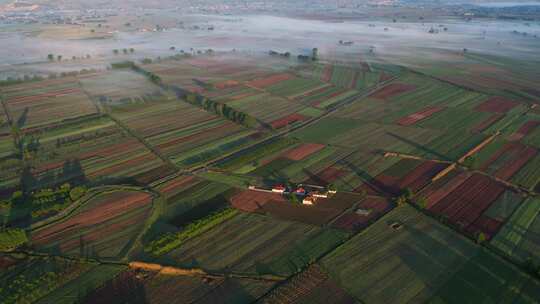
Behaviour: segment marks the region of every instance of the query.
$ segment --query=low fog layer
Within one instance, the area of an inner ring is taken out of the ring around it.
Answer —
[[[111,62],[119,60],[163,57],[177,54],[182,50],[186,52],[209,49],[220,51],[236,50],[262,54],[269,50],[288,51],[294,54],[307,54],[312,47],[319,48],[321,55],[330,59],[342,53],[364,52],[372,47],[380,57],[404,60],[401,64],[414,64],[412,58],[427,54],[438,55],[436,50],[457,52],[465,49],[477,52],[524,59],[538,60],[538,51],[540,44],[540,24],[520,21],[482,21],[440,20],[436,23],[351,21],[338,22],[269,16],[231,16],[180,15],[168,17],[179,21],[162,31],[143,30],[121,31],[112,30],[103,39],[74,38],[64,39],[59,30],[53,35],[42,35],[41,29],[32,29],[33,25],[24,26],[0,25],[0,72],[3,77],[11,76],[15,71],[48,72],[51,68],[58,72],[86,68],[102,68]],[[40,62],[47,63],[47,54],[61,54],[65,60],[62,65],[34,64]],[[114,54],[113,49],[134,48],[134,54]],[[82,57],[90,54],[93,60],[71,60],[72,56]],[[340,46],[338,40],[354,42],[352,46]]]

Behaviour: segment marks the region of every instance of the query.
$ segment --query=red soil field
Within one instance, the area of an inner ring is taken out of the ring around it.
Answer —
[[[339,217],[332,225],[333,227],[352,231],[357,231],[369,225],[371,221],[375,220],[386,213],[392,209],[393,205],[387,198],[377,197],[368,197],[358,205],[358,208],[368,210],[372,210],[370,214],[366,216],[360,215],[353,211],[348,212]]]
[[[325,145],[323,144],[311,143],[306,143],[285,152],[282,156],[291,160],[297,161],[301,160],[310,155],[317,152],[325,147]]]
[[[18,263],[18,261],[17,260],[7,256],[0,256],[0,269],[5,269],[9,267]]]
[[[192,175],[190,176],[181,176],[167,182],[159,187],[158,188],[159,192],[168,195],[176,190],[185,188],[188,184],[189,185],[193,184],[196,180],[196,178]]]
[[[382,82],[388,81],[389,80],[393,78],[394,77],[390,74],[384,72],[383,71],[380,75],[379,81]]]
[[[409,126],[414,124],[419,121],[431,116],[432,115],[444,109],[443,107],[437,107],[433,106],[435,107],[429,107],[425,109],[409,115],[398,120],[397,124],[404,126]]]
[[[443,215],[449,219],[454,224],[464,229],[476,221],[489,206],[506,190],[505,186],[493,180],[486,176],[479,174],[474,174],[452,192],[441,200],[438,204],[428,209],[432,212],[439,215]]]
[[[324,225],[340,214],[342,210],[330,208],[326,208],[316,204],[312,206],[299,205],[288,202],[280,202],[270,201],[262,206],[259,211],[280,219],[291,221],[295,221],[313,225]]]
[[[309,268],[295,276],[269,293],[262,301],[256,301],[261,304],[276,303],[288,304],[317,303],[352,304],[358,302],[348,294],[321,269],[316,263],[309,267]]]
[[[401,190],[397,185],[399,181],[399,178],[382,174],[379,174],[378,176],[363,184],[359,188],[355,189],[356,192],[360,192],[365,191],[369,195],[386,195],[395,196],[400,194]]]
[[[437,174],[448,166],[448,164],[426,161],[409,173],[403,178],[400,181],[398,186],[402,189],[410,188],[414,192],[416,192],[422,188],[430,182],[432,178],[436,176]]]
[[[69,89],[65,89],[48,92],[35,95],[27,96],[21,96],[9,98],[7,102],[12,105],[14,104],[27,103],[31,103],[42,100],[42,99],[47,98],[51,98],[74,93],[79,93],[81,92],[80,88],[67,88]]]
[[[330,166],[321,171],[320,172],[309,177],[304,183],[309,184],[313,184],[323,186],[325,186],[331,183],[332,183],[341,177],[346,175],[348,172],[345,170],[339,169],[335,167],[331,166]]]
[[[405,189],[409,188],[414,192],[418,191],[430,182],[432,178],[449,165],[447,164],[426,161],[411,171],[401,178],[386,175],[383,173],[358,188],[372,195],[384,195],[397,196]]]
[[[477,111],[496,113],[505,113],[509,111],[513,108],[518,105],[518,103],[514,101],[507,99],[503,97],[491,97],[491,98],[474,108]]]
[[[228,80],[214,84],[214,87],[218,89],[223,89],[227,88],[234,87],[240,84],[238,81],[232,80]]]
[[[531,147],[527,147],[521,151],[513,160],[507,162],[504,167],[498,170],[495,175],[497,177],[504,180],[508,180],[523,167],[526,163],[537,155],[537,150]]]
[[[441,200],[458,187],[470,177],[470,174],[466,172],[462,172],[443,185],[439,188],[434,188],[426,189],[426,191],[422,192],[422,197],[426,198],[427,202],[427,208],[430,209],[434,207]]]
[[[239,193],[235,195],[230,199],[231,205],[237,209],[244,211],[250,212],[254,212],[261,208],[270,202],[276,202],[279,204],[290,204],[281,194],[275,193],[256,191],[251,190],[247,190]]]
[[[504,165],[495,172],[495,176],[502,179],[508,179],[514,175],[518,171],[531,159],[537,154],[537,150],[535,148],[529,147],[517,142],[510,142],[502,147],[495,153],[482,165],[481,170],[487,170],[490,166],[492,164],[502,157],[506,159]]]
[[[127,212],[142,207],[151,203],[152,197],[150,194],[141,192],[128,192],[120,199],[116,198],[103,202],[97,206],[95,206],[91,209],[83,211],[75,215],[64,221],[36,232],[32,236],[33,244],[42,245],[49,243],[53,241],[62,239],[66,235],[72,234],[90,227],[101,224]]]
[[[61,252],[68,252],[81,247],[84,244],[89,244],[99,240],[105,236],[109,236],[114,233],[118,231],[124,231],[131,228],[138,224],[145,221],[143,220],[148,216],[147,212],[143,212],[136,216],[130,217],[114,223],[96,226],[90,233],[86,233],[82,235],[70,239],[66,238],[70,235],[66,235],[61,241],[60,248]]]
[[[540,125],[540,121],[534,120],[536,121],[529,121],[527,122],[523,125],[514,133],[508,139],[512,141],[516,141],[520,140],[527,135],[531,133]]]
[[[411,84],[397,83],[393,83],[389,85],[388,85],[372,94],[370,97],[378,99],[387,99],[391,97],[399,95],[416,89],[416,86]]]
[[[270,125],[275,129],[279,129],[288,125],[289,124],[299,121],[303,121],[309,119],[309,117],[296,113],[289,115],[279,119],[271,122]]]
[[[293,76],[289,74],[285,73],[280,73],[282,74],[277,74],[263,78],[254,80],[247,83],[248,85],[259,88],[265,88],[283,81],[293,78]]]
[[[505,116],[502,114],[494,114],[485,120],[474,126],[471,131],[475,133],[479,133],[483,131],[492,125],[499,120]]]
[[[331,79],[333,72],[333,66],[331,65],[326,65],[322,74],[321,79],[324,82],[329,82]]]

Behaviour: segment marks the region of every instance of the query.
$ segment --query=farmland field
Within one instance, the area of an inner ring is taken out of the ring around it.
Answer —
[[[165,301],[169,303],[214,303],[222,301],[238,303],[250,303],[274,286],[274,282],[234,279],[206,279],[184,276],[173,276],[165,274],[157,274],[149,272],[142,273],[131,270],[126,270],[107,282],[102,286],[85,297],[85,303],[110,303],[140,301],[147,303],[161,303]]]
[[[507,298],[514,301],[526,301],[535,298],[533,291],[539,285],[536,280],[515,270],[513,266],[469,242],[436,222],[408,207],[399,207],[323,259],[322,264],[325,270],[348,292],[362,301],[371,302],[386,302],[399,303],[431,301],[444,303],[470,301],[474,303],[474,299],[495,301],[501,298]],[[396,221],[403,227],[396,231],[389,226]],[[455,293],[460,290],[467,290],[466,294]]]
[[[133,179],[146,183],[156,178],[155,169],[160,170],[158,176],[170,170],[167,165],[136,139],[127,134],[110,119],[103,117],[92,119],[81,120],[55,128],[51,128],[41,134],[39,147],[36,152],[28,156],[28,161],[32,161],[33,167],[24,186],[30,189],[55,185],[68,181],[74,182],[95,181],[109,178],[122,180]]]
[[[73,78],[63,78],[61,79],[49,80],[0,88],[0,93],[3,97],[9,115],[20,129],[33,129],[44,126],[53,125],[72,118],[96,113],[97,109],[88,96],[84,93],[77,80]]]
[[[187,267],[200,267],[211,270],[220,270],[227,269],[233,272],[243,273],[288,275],[296,272],[312,260],[317,258],[341,242],[346,237],[346,233],[331,229],[325,229],[303,224],[278,220],[255,214],[240,214],[203,235],[188,241],[179,248],[167,254],[165,258],[174,260],[176,265]],[[268,246],[271,242],[273,246]]]
[[[101,257],[118,257],[125,253],[126,247],[139,232],[152,207],[152,194],[136,191],[125,191],[105,192],[95,197],[86,203],[72,215],[65,219],[43,228],[32,232],[32,244],[38,250],[46,252],[54,252],[58,254]]]
[[[80,79],[82,87],[91,97],[100,102],[112,103],[112,104],[135,101],[139,99],[145,99],[165,94],[161,89],[153,84],[143,76],[132,71],[126,70],[114,70],[109,72],[89,75]]]
[[[536,198],[529,198],[520,204],[516,211],[513,213],[507,222],[491,242],[491,244],[506,255],[522,263],[529,261],[536,263],[540,260],[539,252],[540,243],[538,240],[538,235],[540,232],[540,201]]]
[[[132,104],[120,105],[113,107],[112,114],[129,128],[145,139],[149,144],[176,164],[183,167],[189,167],[206,161],[239,148],[262,135],[254,130],[250,130],[232,122],[180,101],[172,101],[160,99],[139,104]]]
[[[176,303],[181,304],[250,303],[323,304],[422,303],[540,303],[540,56],[540,6],[470,0],[458,6],[447,1],[246,1],[151,1],[28,1],[0,1],[0,303],[104,303]]]

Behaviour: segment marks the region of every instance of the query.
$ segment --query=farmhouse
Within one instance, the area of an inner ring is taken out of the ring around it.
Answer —
[[[272,188],[272,192],[279,193],[285,193],[287,189],[285,186],[281,185],[276,185]]]
[[[307,194],[307,193],[306,189],[305,189],[301,187],[298,188],[293,192],[297,195],[301,195],[303,196]]]

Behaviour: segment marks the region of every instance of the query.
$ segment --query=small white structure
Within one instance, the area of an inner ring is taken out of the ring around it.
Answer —
[[[314,191],[316,192],[312,192],[311,194],[313,197],[320,198],[326,198],[328,197],[328,193],[324,193],[318,192]]]
[[[302,202],[305,205],[312,205],[314,204],[316,200],[315,197],[309,196],[308,196],[304,198]]]
[[[369,216],[371,214],[372,210],[370,209],[362,209],[360,208],[356,210],[356,214],[363,216]]]

